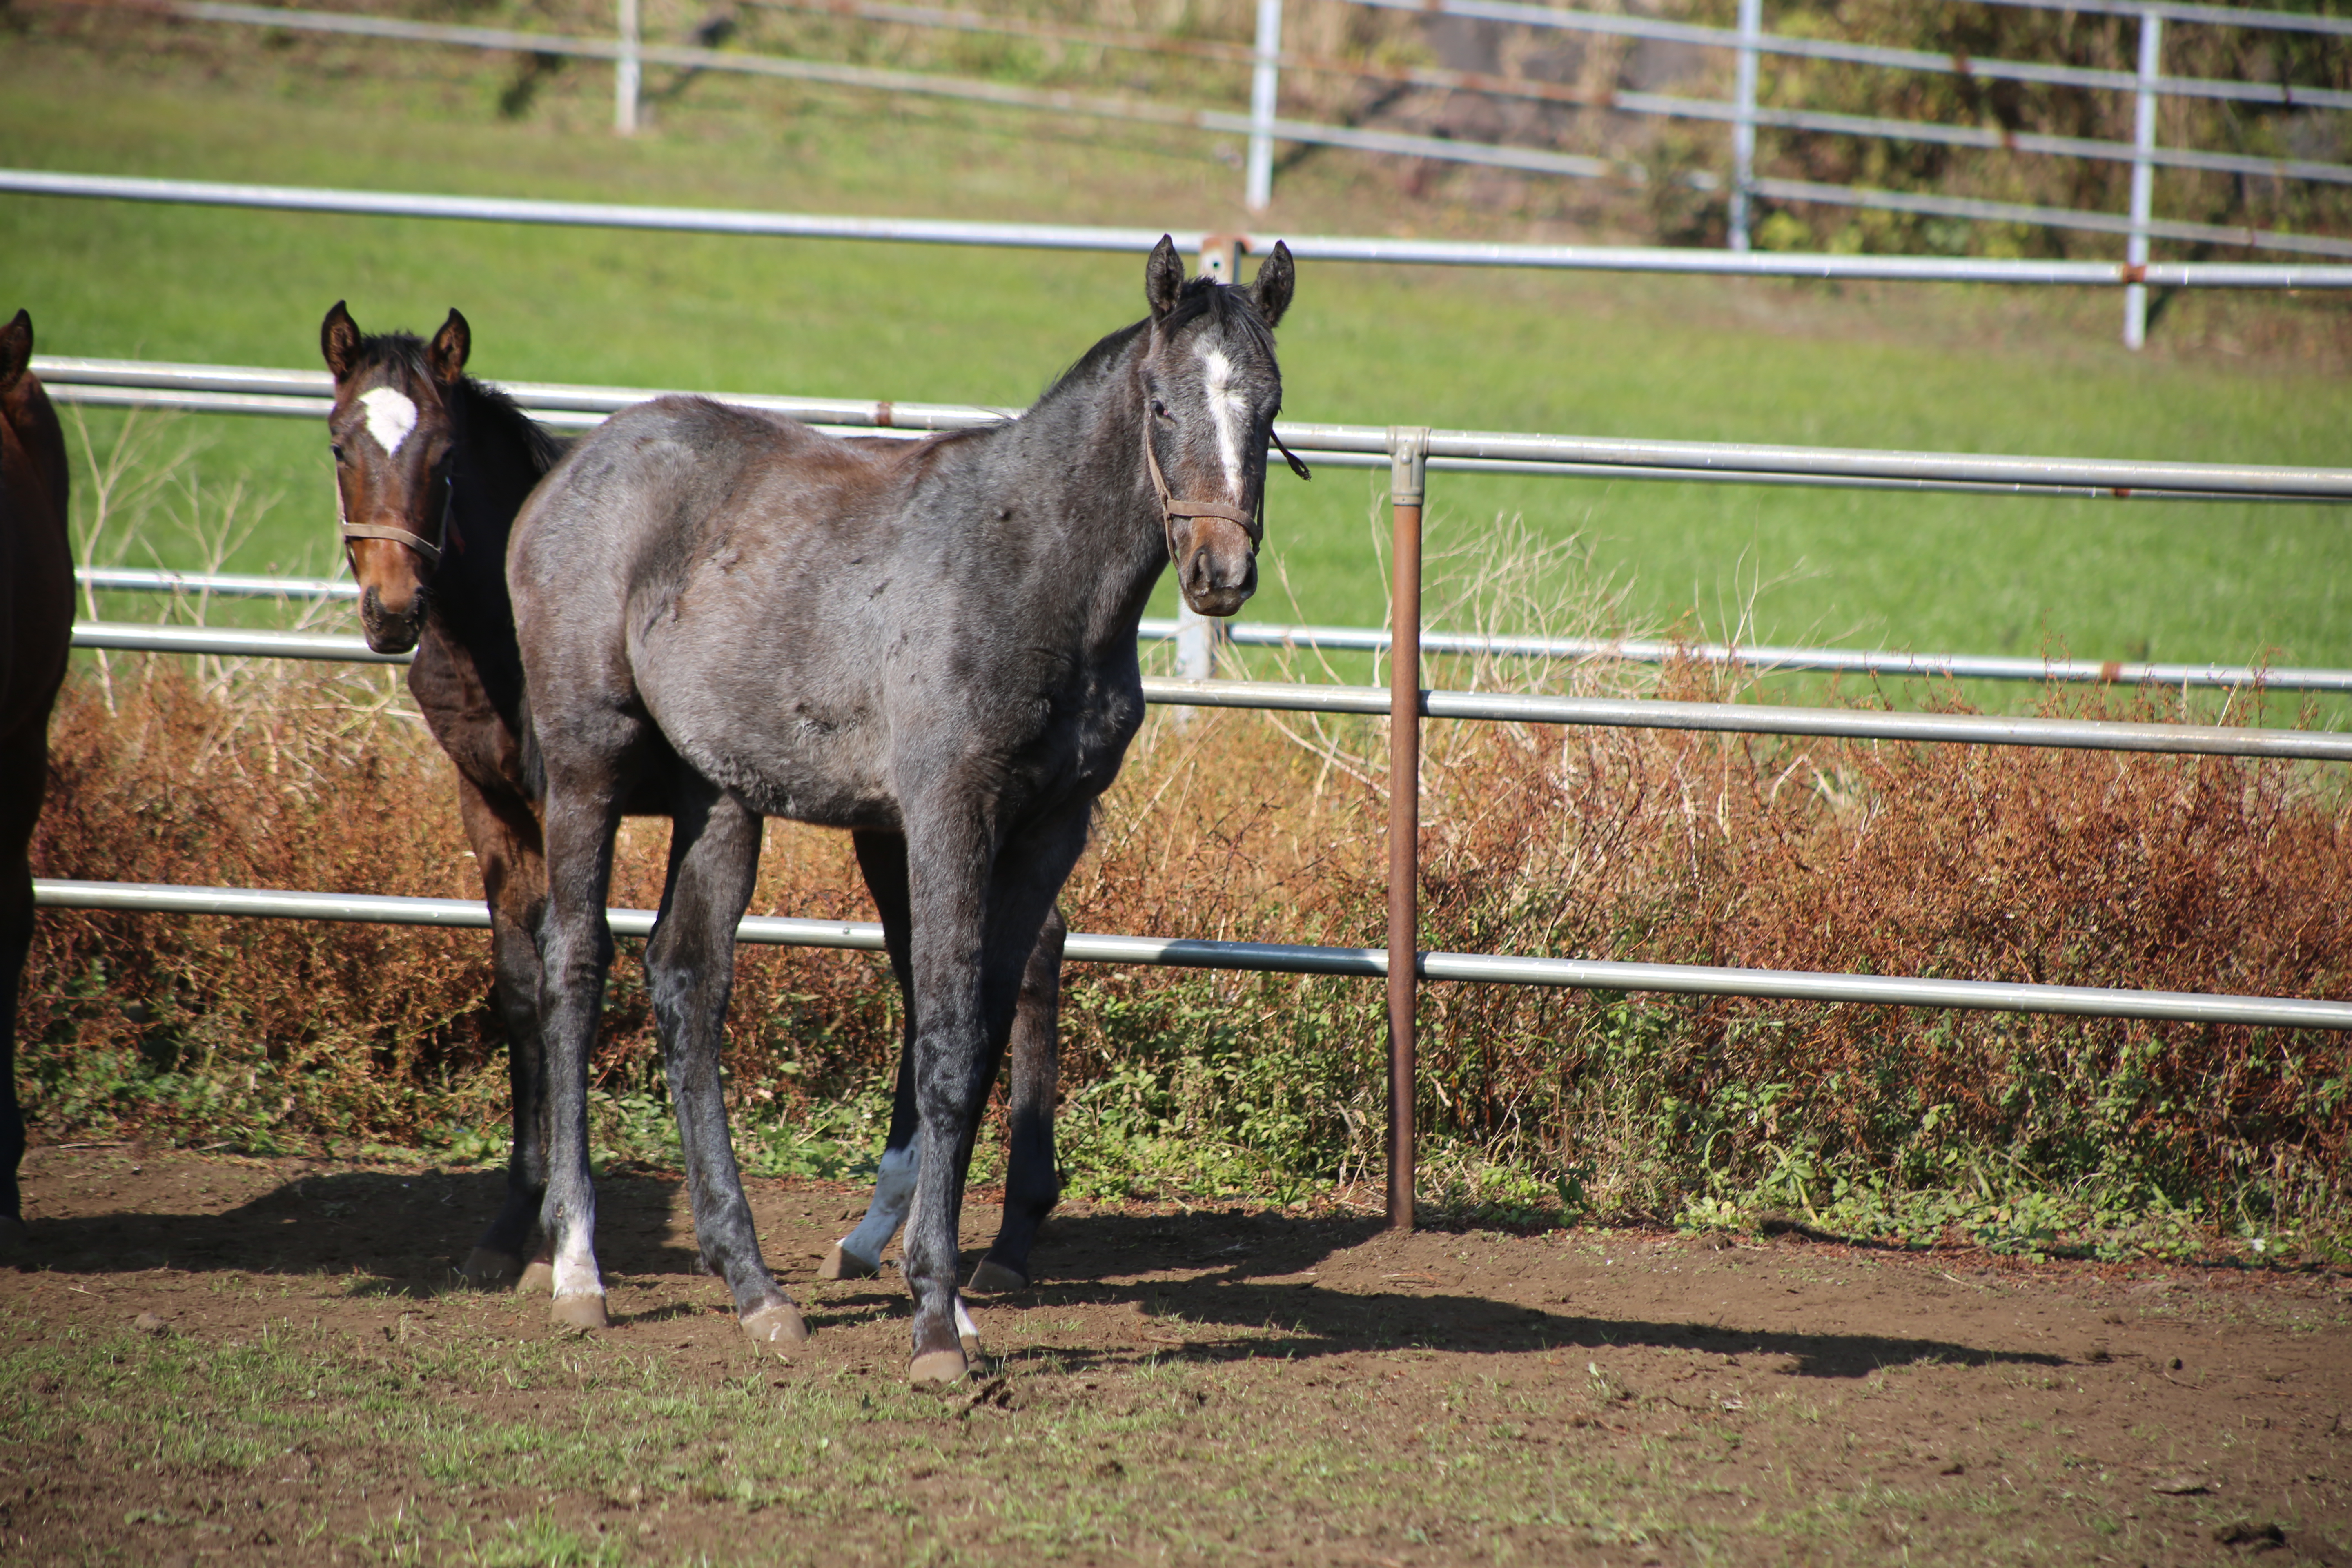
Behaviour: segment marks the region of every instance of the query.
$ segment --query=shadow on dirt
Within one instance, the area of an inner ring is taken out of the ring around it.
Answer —
[[[1180,1216],[1102,1213],[1056,1215],[1040,1239],[1036,1259],[1045,1279],[1030,1290],[975,1306],[1143,1313],[1170,1331],[1147,1348],[1058,1352],[1068,1368],[1130,1363],[1141,1355],[1199,1362],[1317,1357],[1414,1347],[1502,1355],[1639,1346],[1787,1358],[1790,1375],[1850,1380],[1884,1367],[1916,1363],[2064,1365],[2063,1355],[1994,1351],[1938,1340],[1593,1316],[1464,1293],[1402,1255],[1382,1258],[1380,1220],[1204,1210]],[[358,1276],[355,1294],[424,1299],[457,1287],[454,1265],[504,1196],[503,1172],[403,1173],[362,1171],[305,1174],[218,1214],[119,1212],[39,1221],[20,1268],[121,1274],[153,1269]],[[696,1253],[667,1240],[681,1184],[675,1174],[625,1168],[599,1176],[599,1256],[611,1275],[699,1274]],[[798,1215],[782,1215],[770,1194],[753,1198],[772,1260],[789,1289],[807,1279],[813,1243],[835,1235],[855,1203],[846,1194],[810,1192]],[[871,1288],[811,1304],[813,1320],[844,1325],[906,1315],[908,1306],[893,1268]],[[984,1209],[971,1216],[982,1235],[994,1220]],[[1217,1328],[1252,1331],[1221,1339]]]

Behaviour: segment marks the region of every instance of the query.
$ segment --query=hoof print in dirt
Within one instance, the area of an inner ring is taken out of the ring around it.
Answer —
[[[2256,1523],[2248,1520],[2215,1527],[2211,1538],[2218,1543],[2227,1546],[2251,1547],[2258,1552],[2286,1545],[2285,1535],[2282,1527],[2275,1522]]]

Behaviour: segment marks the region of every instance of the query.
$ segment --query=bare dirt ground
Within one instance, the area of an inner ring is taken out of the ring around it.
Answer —
[[[1992,1561],[2352,1563],[2352,1279],[2343,1274],[2024,1264],[1968,1253],[1902,1254],[1812,1241],[1614,1230],[1390,1234],[1347,1214],[1067,1205],[1039,1245],[1043,1285],[978,1307],[984,1374],[946,1396],[905,1389],[906,1298],[896,1279],[823,1286],[809,1276],[864,1194],[813,1183],[752,1183],[763,1242],[818,1332],[788,1360],[763,1359],[739,1337],[718,1283],[698,1274],[676,1175],[623,1169],[601,1181],[601,1237],[616,1326],[593,1340],[557,1334],[541,1301],[454,1289],[450,1267],[494,1204],[499,1174],[147,1154],[136,1148],[36,1150],[26,1163],[33,1250],[0,1277],[0,1560],[139,1563],[1191,1560],[1286,1563]],[[995,1212],[974,1203],[966,1244],[985,1241]]]

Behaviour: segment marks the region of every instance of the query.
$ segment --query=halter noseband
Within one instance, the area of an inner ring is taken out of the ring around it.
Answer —
[[[1147,469],[1162,513],[1164,537],[1171,565],[1179,559],[1173,538],[1173,523],[1179,518],[1215,517],[1231,521],[1241,526],[1249,537],[1254,553],[1263,542],[1264,482],[1255,515],[1225,503],[1181,500],[1174,497],[1159,465],[1151,438],[1150,415],[1147,414],[1143,426],[1143,447]],[[1269,436],[1290,467],[1302,479],[1311,479],[1311,469],[1269,430]]]
[[[438,540],[430,541],[408,529],[388,524],[354,524],[346,520],[341,524],[341,536],[347,542],[355,539],[385,539],[403,543],[421,555],[428,565],[437,570],[449,533],[454,508],[454,464],[445,475],[445,505],[441,514]]]

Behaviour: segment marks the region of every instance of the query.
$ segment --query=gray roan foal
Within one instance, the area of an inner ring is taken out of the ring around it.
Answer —
[[[1100,341],[1017,422],[891,447],[844,442],[779,416],[677,396],[625,410],[582,440],[532,495],[517,522],[507,565],[543,797],[549,902],[540,939],[551,1142],[544,1223],[553,1239],[553,1316],[576,1327],[605,1323],[586,1141],[586,1063],[613,948],[604,913],[615,826],[642,784],[664,790],[675,823],[667,884],[644,963],[681,1135],[700,1255],[730,1288],[746,1331],[762,1343],[806,1332],[762,1260],[726,1130],[719,1058],[737,923],[751,897],[764,815],[850,829],[877,895],[903,876],[904,898],[880,897],[884,924],[906,976],[919,1130],[904,1267],[914,1299],[913,1380],[951,1382],[967,1372],[955,1272],[961,1204],[971,1143],[1036,940],[1144,711],[1135,637],[1148,595],[1168,563],[1196,611],[1230,616],[1254,591],[1265,455],[1281,392],[1271,332],[1293,292],[1291,256],[1278,245],[1248,289],[1186,279],[1166,237],[1146,263],[1147,319]]]

